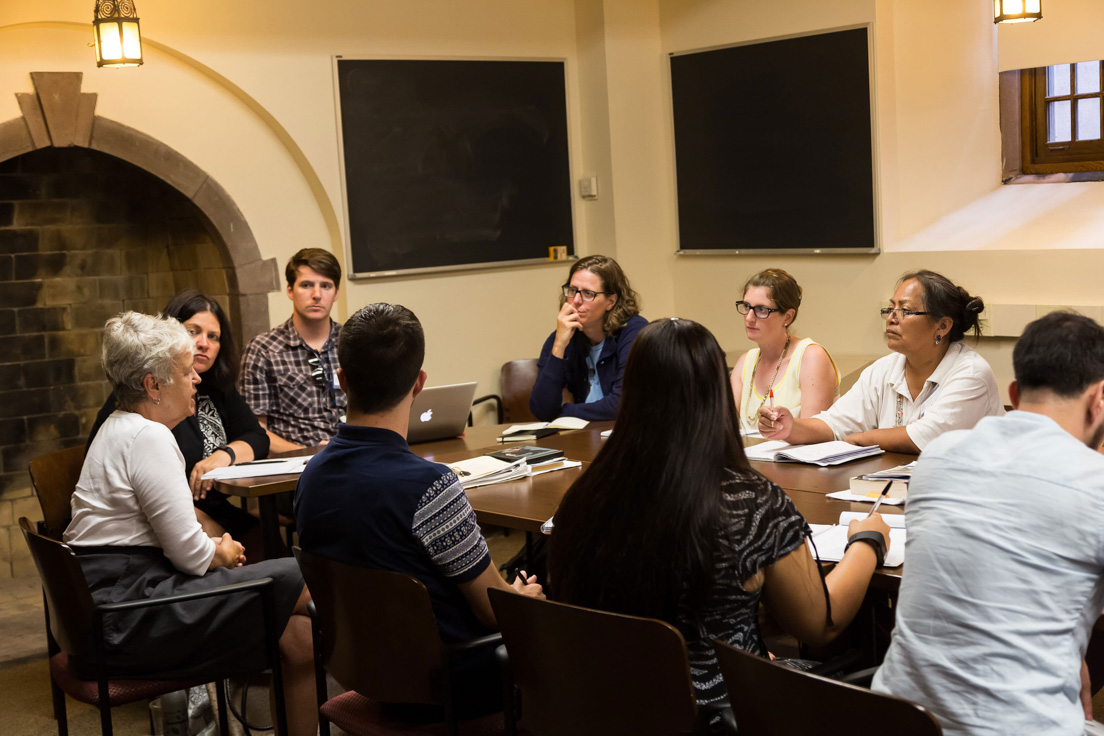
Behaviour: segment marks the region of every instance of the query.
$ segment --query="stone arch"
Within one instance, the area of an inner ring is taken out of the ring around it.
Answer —
[[[276,259],[263,259],[253,233],[241,212],[226,190],[202,170],[175,150],[146,134],[115,121],[95,115],[97,94],[81,92],[83,74],[79,72],[31,72],[35,93],[16,93],[22,116],[0,123],[0,162],[41,148],[74,146],[92,149],[123,160],[159,178],[187,197],[204,216],[213,239],[222,251],[229,276],[232,319],[236,333],[243,344],[253,336],[269,329],[268,293],[281,287]]]

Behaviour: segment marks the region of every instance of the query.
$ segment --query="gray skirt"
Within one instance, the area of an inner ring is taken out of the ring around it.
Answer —
[[[203,672],[221,672],[225,676],[245,675],[268,667],[262,603],[257,593],[242,593],[109,614],[103,622],[108,666],[113,678],[170,679],[187,678]],[[83,547],[73,546],[96,604],[155,598],[206,590],[265,577],[274,578],[275,637],[281,636],[305,584],[294,558],[270,560],[232,569],[218,568],[198,577],[177,571],[159,547]],[[71,661],[79,676],[94,678],[94,659],[74,656]]]

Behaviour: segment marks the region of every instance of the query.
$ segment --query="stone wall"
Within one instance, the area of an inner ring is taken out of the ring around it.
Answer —
[[[206,219],[190,200],[152,175],[111,156],[83,148],[44,148],[0,163],[0,346],[0,450],[0,577],[36,575],[16,523],[21,516],[40,520],[41,513],[31,488],[27,469],[30,458],[82,443],[109,391],[99,360],[100,338],[105,320],[128,308],[155,314],[177,291],[195,287],[215,297],[233,319],[234,307],[223,248],[213,242]]]

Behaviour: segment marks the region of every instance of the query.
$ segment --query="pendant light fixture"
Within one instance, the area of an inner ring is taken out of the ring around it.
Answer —
[[[1042,19],[1041,0],[994,0],[994,23],[1010,23],[1033,22]]]
[[[94,19],[94,38],[97,57],[97,66],[104,67],[137,66],[143,63],[139,22],[133,0],[95,0]]]

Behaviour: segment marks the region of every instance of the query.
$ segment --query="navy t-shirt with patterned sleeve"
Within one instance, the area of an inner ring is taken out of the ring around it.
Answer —
[[[405,573],[419,579],[428,589],[443,641],[450,642],[469,640],[490,632],[478,622],[457,585],[477,578],[490,564],[490,555],[460,481],[448,468],[413,455],[403,437],[389,430],[340,424],[336,437],[306,465],[293,499],[301,548],[350,564]]]
[[[758,624],[758,607],[762,587],[749,591],[744,586],[755,574],[784,557],[802,544],[805,538],[806,522],[783,490],[753,471],[732,472],[722,486],[722,513],[717,526],[718,538],[714,550],[714,584],[701,611],[690,611],[686,591],[682,591],[676,624],[687,642],[691,675],[699,703],[720,700],[726,693],[712,642],[718,639],[746,651],[766,657],[767,652]]]

